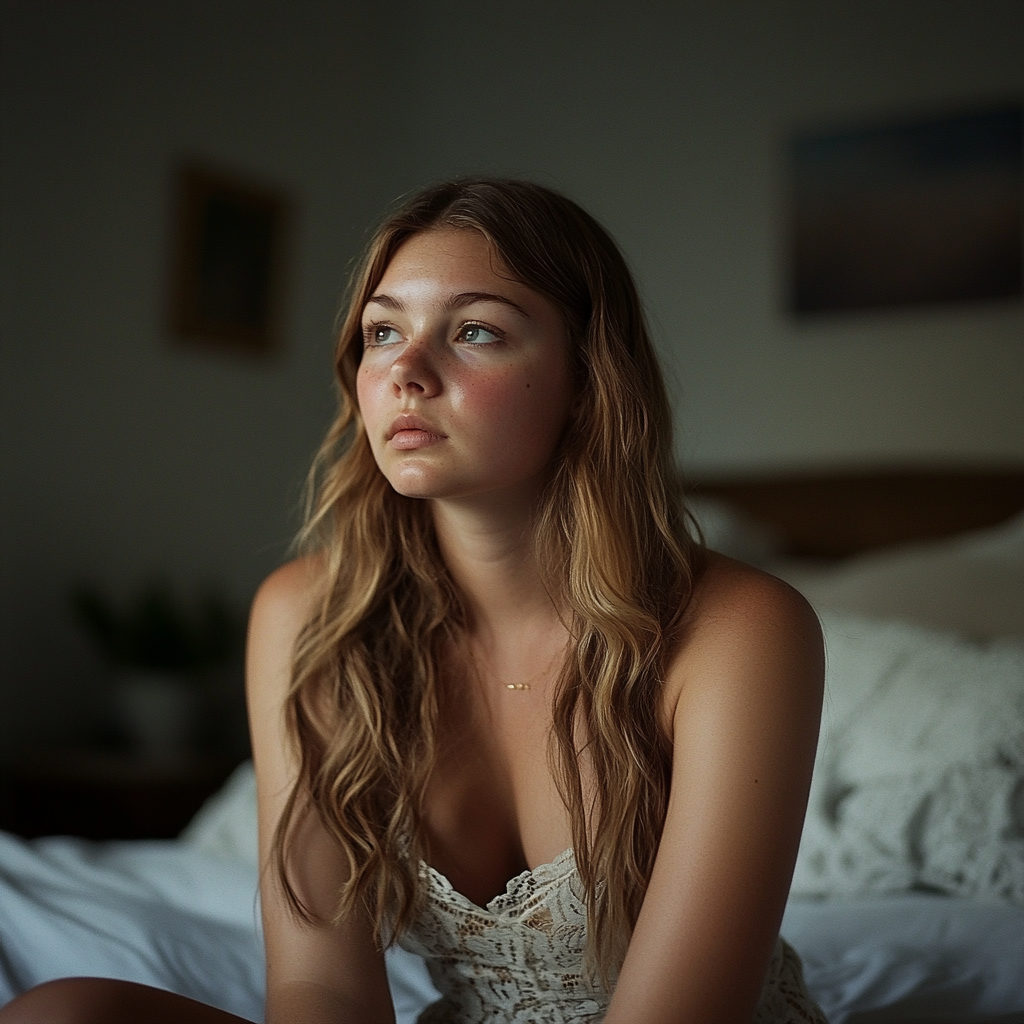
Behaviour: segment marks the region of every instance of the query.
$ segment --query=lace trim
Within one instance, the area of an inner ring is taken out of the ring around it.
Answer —
[[[423,862],[420,870],[426,884],[425,907],[399,944],[409,951],[424,956],[434,984],[444,996],[421,1013],[421,1024],[600,1024],[610,997],[590,986],[581,972],[586,942],[586,912],[572,849],[568,849],[551,862],[523,872],[507,882],[506,890],[481,907],[459,892],[441,872]],[[824,1017],[805,992],[799,958],[781,939],[777,944],[755,1019],[756,1024],[827,1024]]]
[[[577,877],[574,850],[568,847],[552,861],[524,871],[507,882],[505,893],[498,894],[482,906],[475,903],[455,888],[444,874],[422,860],[420,871],[428,876],[434,884],[448,894],[453,902],[460,902],[475,911],[488,911],[496,916],[508,913],[518,905],[525,903],[535,895],[537,888],[560,881],[563,876],[571,876],[570,883],[576,896],[576,887],[572,885],[572,878]]]

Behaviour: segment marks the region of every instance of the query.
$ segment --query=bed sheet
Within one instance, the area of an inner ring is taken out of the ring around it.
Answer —
[[[198,998],[255,1021],[262,1020],[264,986],[255,869],[242,860],[211,856],[177,841],[94,843],[62,837],[27,841],[0,833],[0,1005],[31,984],[71,974],[116,977],[152,984]],[[834,1024],[884,1024],[928,1020],[1024,1021],[1024,908],[1003,904],[988,905],[946,897],[913,894],[826,902],[790,901],[782,932],[803,957],[808,985]],[[420,1009],[435,996],[422,962],[401,950],[389,951],[388,966],[398,1024],[413,1024]]]
[[[55,978],[71,976],[113,977],[148,984],[196,998],[254,1021],[263,1021],[264,961],[260,929],[256,869],[244,860],[212,856],[177,841],[120,841],[100,843],[66,837],[52,837],[28,841],[0,832],[0,1006],[31,986]],[[421,1008],[438,997],[421,961],[397,949],[388,953],[389,975],[398,1024],[413,1024]]]
[[[263,1018],[263,961],[256,915],[256,888],[253,869],[237,862],[216,859],[181,847],[175,841],[94,843],[64,837],[27,841],[0,833],[0,1005],[30,986],[54,978],[79,975],[122,978],[184,993],[255,1021]]]
[[[1024,1022],[1024,908],[1004,903],[984,903],[932,894],[911,893],[827,901],[789,901],[781,930],[802,956],[806,981],[832,1024],[893,1024],[912,1021],[956,1021],[961,1023],[992,1020]]]

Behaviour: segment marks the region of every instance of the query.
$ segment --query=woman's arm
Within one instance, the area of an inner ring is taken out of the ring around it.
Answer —
[[[692,625],[667,681],[670,694],[678,693],[674,709],[669,708],[674,745],[671,793],[665,826],[649,886],[605,1024],[749,1023],[755,1011],[784,910],[804,816],[817,739],[823,689],[824,663],[820,627],[807,602],[784,584],[739,564],[716,559],[701,585]]]
[[[297,830],[287,858],[296,892],[319,919],[314,925],[304,922],[290,909],[277,878],[271,855],[272,838],[297,772],[284,726],[283,705],[289,684],[294,644],[310,610],[316,579],[316,562],[304,558],[283,567],[269,577],[257,593],[251,614],[247,658],[247,691],[258,797],[262,911],[267,960],[267,1024],[395,1024],[382,952],[377,949],[370,920],[360,918],[332,924],[339,889],[345,879],[343,857],[315,815],[308,815]]]

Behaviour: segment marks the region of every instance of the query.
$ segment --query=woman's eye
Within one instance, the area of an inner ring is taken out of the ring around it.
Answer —
[[[467,324],[460,330],[460,337],[463,342],[473,345],[489,344],[499,341],[498,336],[490,330],[478,324]]]
[[[387,345],[395,343],[399,340],[399,334],[394,328],[384,325],[372,325],[367,332],[369,342],[374,345]]]

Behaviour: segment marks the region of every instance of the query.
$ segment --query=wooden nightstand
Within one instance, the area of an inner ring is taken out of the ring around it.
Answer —
[[[154,839],[175,837],[209,796],[223,783],[235,765],[226,759],[197,754],[178,755],[167,759],[148,760],[126,753],[91,750],[67,749],[36,753],[0,763],[0,828],[28,838],[56,833],[94,839]]]

